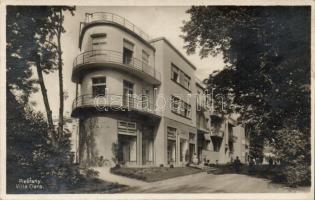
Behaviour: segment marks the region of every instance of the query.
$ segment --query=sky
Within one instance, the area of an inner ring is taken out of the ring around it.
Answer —
[[[200,59],[198,52],[192,55],[187,55],[185,49],[183,48],[184,42],[180,36],[182,33],[180,28],[183,26],[183,21],[189,21],[189,14],[184,13],[190,7],[180,6],[134,6],[130,7],[124,6],[102,6],[92,7],[82,6],[80,7],[76,7],[75,15],[72,17],[70,13],[65,14],[64,29],[65,27],[66,32],[62,37],[62,44],[64,67],[63,65],[64,83],[64,90],[67,94],[67,98],[65,100],[65,115],[70,116],[72,103],[75,97],[75,84],[71,82],[72,64],[74,59],[79,53],[78,43],[79,35],[79,24],[84,21],[85,13],[102,12],[110,12],[121,16],[127,19],[148,34],[151,39],[161,37],[165,37],[190,61],[197,67],[196,76],[200,79],[207,78],[210,73],[215,70],[221,70],[224,66],[223,58],[220,54],[215,57],[209,56],[208,58]],[[58,117],[59,109],[59,92],[58,77],[57,72],[44,76],[48,93],[48,96],[54,118]],[[33,107],[37,110],[44,112],[44,106],[41,92],[36,92],[31,98],[31,100],[37,104]]]

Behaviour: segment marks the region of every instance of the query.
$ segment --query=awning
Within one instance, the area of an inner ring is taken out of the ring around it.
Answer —
[[[210,138],[210,134],[204,134],[204,139],[210,141],[211,139]]]

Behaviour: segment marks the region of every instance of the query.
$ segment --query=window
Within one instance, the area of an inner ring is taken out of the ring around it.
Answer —
[[[94,77],[96,78],[92,78],[92,93],[93,97],[100,96],[105,96],[106,94],[106,77]]]
[[[182,114],[187,118],[191,118],[191,115],[190,117],[191,113],[191,106],[189,104],[185,103],[183,103],[183,113]]]
[[[124,40],[123,43],[123,63],[128,65],[131,64],[132,64],[132,60],[133,54],[134,44],[126,40]]]
[[[172,62],[171,67],[171,80],[172,80],[188,90],[190,90],[190,84],[191,78],[185,73],[181,70],[175,65]]]
[[[99,50],[104,49],[104,47],[106,44],[106,34],[101,34],[101,33],[99,34],[93,34],[91,35],[92,41],[92,50]]]
[[[119,134],[130,135],[136,135],[136,124],[135,122],[123,121],[118,121],[118,132]]]
[[[168,125],[167,130],[167,135],[168,139],[176,139],[176,128],[170,127]]]
[[[180,114],[180,99],[178,97],[172,96],[171,102],[172,100],[171,105],[171,109],[172,111],[177,113]]]
[[[190,77],[185,74],[184,73],[183,85],[185,88],[190,89]]]
[[[171,79],[176,82],[179,83],[179,70],[176,66],[172,64],[171,71]]]
[[[189,132],[189,140],[192,142],[194,142],[196,138],[194,133]]]
[[[142,51],[142,61],[144,66],[147,66],[149,63],[149,54],[143,50]]]
[[[181,101],[178,97],[172,96],[171,99],[171,111],[182,116],[187,118],[191,118],[191,105],[190,105],[182,100]]]
[[[133,107],[134,103],[133,92],[133,88],[134,84],[128,81],[124,80],[123,83],[123,102],[124,106]]]

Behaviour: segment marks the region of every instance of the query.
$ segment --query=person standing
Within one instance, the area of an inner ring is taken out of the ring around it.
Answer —
[[[240,171],[240,167],[241,163],[239,158],[238,155],[234,161],[234,167],[236,172],[239,173]]]

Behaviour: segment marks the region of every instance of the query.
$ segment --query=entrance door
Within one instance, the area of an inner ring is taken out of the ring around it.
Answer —
[[[153,127],[149,126],[144,126],[142,134],[142,159],[143,165],[152,165],[153,163],[153,148],[154,136]]]
[[[193,160],[193,156],[195,152],[195,144],[189,144],[189,161],[192,162]]]
[[[136,136],[125,135],[119,134],[118,137],[118,162],[122,164],[136,164]]]
[[[168,160],[168,164],[174,164],[176,160],[176,141],[174,140],[168,140],[167,145],[167,150]]]

